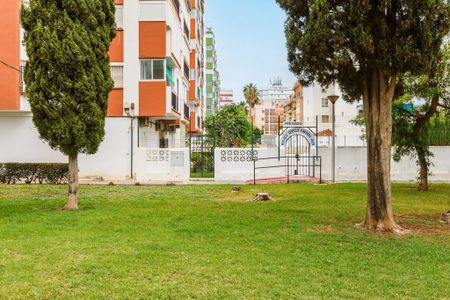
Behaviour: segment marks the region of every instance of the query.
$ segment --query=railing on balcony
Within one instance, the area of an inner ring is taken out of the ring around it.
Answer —
[[[172,95],[171,100],[172,109],[176,110],[177,112],[178,110],[178,98],[176,94],[172,92],[171,95]]]
[[[186,104],[184,104],[184,115],[185,119],[190,120],[190,109],[188,105]]]

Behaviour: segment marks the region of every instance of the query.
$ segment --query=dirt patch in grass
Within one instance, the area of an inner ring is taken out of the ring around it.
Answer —
[[[401,215],[396,215],[396,219],[398,224],[403,228],[409,231],[412,235],[422,236],[441,235],[445,234],[450,235],[450,225],[446,224],[440,223],[440,214],[403,214]]]
[[[414,187],[412,186],[410,187],[401,187],[397,188],[398,190],[407,191],[418,191],[418,187],[414,186]]]
[[[318,226],[314,226],[310,231],[318,233],[328,234],[332,233],[336,233],[337,232],[336,228],[335,228],[331,225],[316,225]]]

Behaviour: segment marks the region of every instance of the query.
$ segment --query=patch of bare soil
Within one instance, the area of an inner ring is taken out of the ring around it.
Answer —
[[[404,214],[400,215],[396,215],[396,220],[399,225],[406,230],[408,230],[411,234],[419,236],[424,236],[441,235],[446,234],[450,235],[450,225],[446,224],[440,223],[440,214]]]

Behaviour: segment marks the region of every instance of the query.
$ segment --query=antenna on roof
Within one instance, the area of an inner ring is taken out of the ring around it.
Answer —
[[[281,77],[276,77],[272,79],[271,77],[270,82],[273,87],[274,86],[282,86],[282,81]]]

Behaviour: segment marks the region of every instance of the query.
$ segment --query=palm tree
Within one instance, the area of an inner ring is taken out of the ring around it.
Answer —
[[[249,83],[251,84],[246,85],[243,90],[244,96],[248,105],[250,108],[250,117],[252,121],[253,124],[254,122],[255,115],[254,112],[254,107],[261,102],[260,95],[260,93],[257,87],[253,83]]]

